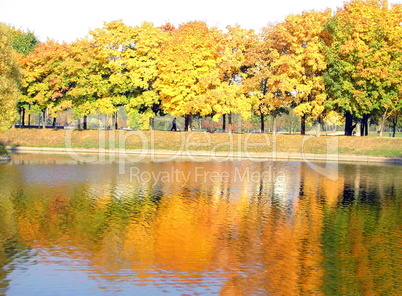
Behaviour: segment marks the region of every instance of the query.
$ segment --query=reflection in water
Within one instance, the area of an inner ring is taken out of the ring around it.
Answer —
[[[402,193],[401,166],[339,164],[339,177],[335,182],[313,171],[308,165],[298,162],[145,162],[126,165],[125,174],[119,174],[119,163],[79,164],[48,156],[31,160],[34,156],[16,155],[14,164],[0,165],[0,294],[20,295],[29,290],[31,295],[77,294],[94,295],[122,294],[183,295],[397,295],[402,293],[402,246],[401,205]]]

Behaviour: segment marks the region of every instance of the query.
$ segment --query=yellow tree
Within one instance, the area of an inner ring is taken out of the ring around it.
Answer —
[[[107,78],[110,71],[105,66],[107,62],[107,58],[102,58],[100,51],[103,49],[96,45],[92,39],[82,39],[70,44],[67,58],[63,62],[63,66],[66,70],[65,78],[65,82],[68,87],[67,97],[74,109],[75,117],[79,118],[84,117],[83,128],[87,129],[87,116],[97,109],[98,102],[97,100],[107,95],[109,91],[109,87]]]
[[[117,129],[117,107],[128,104],[128,91],[135,86],[132,84],[135,74],[128,70],[129,62],[124,58],[126,54],[135,44],[132,37],[134,33],[132,27],[128,27],[122,21],[114,21],[109,23],[105,23],[103,28],[91,31],[93,45],[96,49],[97,56],[95,58],[100,62],[100,66],[102,85],[98,92],[98,96],[96,100],[97,108],[100,113],[112,115],[113,120],[112,127]]]
[[[218,59],[219,63],[220,77],[220,84],[205,94],[206,98],[212,107],[213,118],[216,120],[223,116],[223,130],[226,130],[226,114],[229,118],[229,133],[232,128],[232,122],[231,117],[232,113],[238,113],[247,118],[250,114],[251,106],[251,102],[249,98],[245,96],[243,86],[246,76],[246,53],[249,48],[253,46],[257,39],[257,37],[252,30],[247,30],[237,26],[227,26],[227,33],[221,35],[221,54]]]
[[[294,62],[288,55],[282,54],[274,45],[274,40],[271,36],[271,31],[275,29],[275,26],[271,26],[265,29],[260,39],[255,42],[253,47],[250,47],[247,53],[247,64],[249,68],[247,71],[249,76],[244,85],[247,92],[252,101],[254,112],[260,116],[261,132],[264,133],[265,129],[265,115],[273,115],[274,119],[282,111],[284,107],[288,106],[293,99],[292,94],[298,81],[290,75],[296,71]],[[276,128],[274,125],[273,131],[275,132]]]
[[[19,90],[20,76],[18,64],[16,62],[15,58],[15,53],[12,48],[9,33],[9,29],[4,25],[0,23],[0,131],[9,128],[13,124],[16,117],[16,105],[20,93]]]
[[[274,63],[281,69],[278,73],[274,72],[275,76],[280,75],[279,83],[284,85],[284,88],[279,90],[282,94],[288,92],[293,84],[292,95],[297,106],[294,110],[301,118],[301,134],[305,134],[305,124],[308,117],[316,118],[320,124],[321,115],[324,110],[324,104],[326,100],[326,95],[323,74],[327,67],[322,40],[327,39],[327,34],[324,27],[331,16],[331,10],[323,12],[304,12],[300,15],[291,15],[287,17],[285,21],[269,28],[266,30],[265,41],[275,49],[274,54],[278,55]]]
[[[161,28],[156,27],[151,23],[144,23],[140,26],[132,28],[131,37],[132,45],[122,52],[120,64],[121,72],[117,76],[115,81],[129,81],[123,85],[122,92],[129,96],[129,101],[126,107],[129,115],[132,112],[138,112],[143,113],[146,117],[151,119],[157,114],[162,112],[160,98],[158,92],[155,90],[154,85],[158,75],[157,63],[163,42],[167,39],[168,33],[168,24]]]
[[[91,83],[95,88],[91,95],[95,97],[96,107],[100,113],[111,114],[114,119],[114,128],[117,124],[117,107],[125,105],[128,112],[137,112],[146,113],[147,117],[152,117],[160,111],[160,99],[152,86],[157,76],[156,61],[165,35],[162,28],[156,28],[150,23],[145,23],[138,27],[133,27],[127,26],[121,21],[114,21],[109,23],[105,23],[103,28],[95,30],[91,32],[92,37],[87,45],[87,51],[92,57],[86,55],[82,56],[82,62],[92,64],[91,75],[95,80]],[[84,83],[79,91],[85,94]],[[80,71],[87,71],[83,70],[76,69]]]
[[[182,24],[177,30],[173,31],[167,41],[163,44],[158,63],[158,79],[155,84],[157,89],[160,93],[163,109],[168,113],[178,116],[186,116],[185,130],[188,130],[190,124],[191,116],[197,114],[202,116],[213,114],[213,106],[209,100],[209,91],[218,87],[221,83],[221,74],[219,69],[220,47],[219,43],[221,32],[214,28],[209,28],[204,22],[198,21]]]

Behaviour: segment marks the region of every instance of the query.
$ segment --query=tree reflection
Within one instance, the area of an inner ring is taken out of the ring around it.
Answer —
[[[60,251],[86,266],[94,276],[113,282],[122,275],[123,270],[131,270],[142,281],[153,281],[156,277],[165,278],[165,284],[178,279],[187,285],[198,285],[213,278],[220,281],[222,295],[302,295],[319,294],[324,295],[385,294],[396,295],[402,293],[402,244],[400,167],[377,167],[373,175],[373,167],[354,165],[340,165],[338,181],[332,181],[320,175],[303,163],[243,163],[202,163],[203,170],[235,171],[248,169],[261,175],[269,169],[284,172],[284,179],[243,179],[239,182],[198,182],[194,177],[184,183],[182,178],[167,184],[151,180],[142,183],[128,182],[128,176],[112,174],[113,168],[106,167],[95,179],[82,181],[69,186],[62,182],[50,186],[14,181],[21,172],[17,170],[0,176],[3,185],[0,190],[0,269],[1,289],[5,291],[7,284],[5,280],[12,270],[4,268],[13,258],[13,252],[18,248],[44,250],[56,258]],[[171,163],[159,166],[142,164],[141,169],[172,171],[172,167],[189,172],[194,171],[194,163]]]

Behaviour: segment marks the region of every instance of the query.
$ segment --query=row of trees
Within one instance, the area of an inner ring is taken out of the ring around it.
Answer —
[[[93,111],[114,116],[116,125],[117,108],[123,105],[130,116],[139,115],[151,119],[157,115],[167,113],[177,116],[185,116],[185,128],[190,127],[192,115],[211,116],[216,120],[223,118],[224,126],[230,129],[231,115],[236,113],[248,118],[251,110],[260,117],[262,133],[266,116],[277,116],[291,109],[301,117],[301,134],[305,133],[306,121],[313,120],[319,123],[324,119],[339,116],[345,118],[345,135],[351,135],[357,122],[361,122],[361,135],[367,135],[370,116],[379,118],[381,132],[386,120],[392,117],[396,125],[402,109],[401,97],[402,89],[402,5],[388,5],[387,1],[371,0],[354,0],[347,3],[333,15],[330,10],[322,12],[311,11],[287,17],[285,21],[265,28],[261,34],[235,26],[229,26],[225,32],[208,26],[201,21],[188,22],[176,28],[169,24],[158,28],[148,22],[136,27],[130,27],[119,21],[105,23],[104,27],[90,32],[90,37],[68,44],[61,44],[51,40],[40,44],[30,53],[24,52],[19,54],[18,59],[22,74],[21,93],[18,103],[23,126],[26,112],[42,112],[54,117],[62,110],[73,107],[77,118],[82,117],[86,129],[86,117]]]

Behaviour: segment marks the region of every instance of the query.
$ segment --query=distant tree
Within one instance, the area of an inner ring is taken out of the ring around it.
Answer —
[[[11,27],[12,41],[12,46],[16,52],[26,55],[33,51],[38,44],[40,43],[36,36],[35,36],[33,32],[29,31],[25,32],[12,28]]]
[[[16,106],[20,93],[19,89],[20,79],[20,74],[18,65],[16,61],[15,53],[12,47],[10,32],[7,26],[0,24],[0,131],[3,131],[12,126],[15,121],[17,114]]]
[[[20,53],[25,55],[33,51],[38,44],[40,43],[38,39],[33,32],[29,31],[29,30],[25,32],[19,29],[17,29],[12,26],[7,25],[3,23],[0,23],[0,24],[4,26],[7,31],[8,29],[10,36],[10,42],[13,49],[18,53]]]

